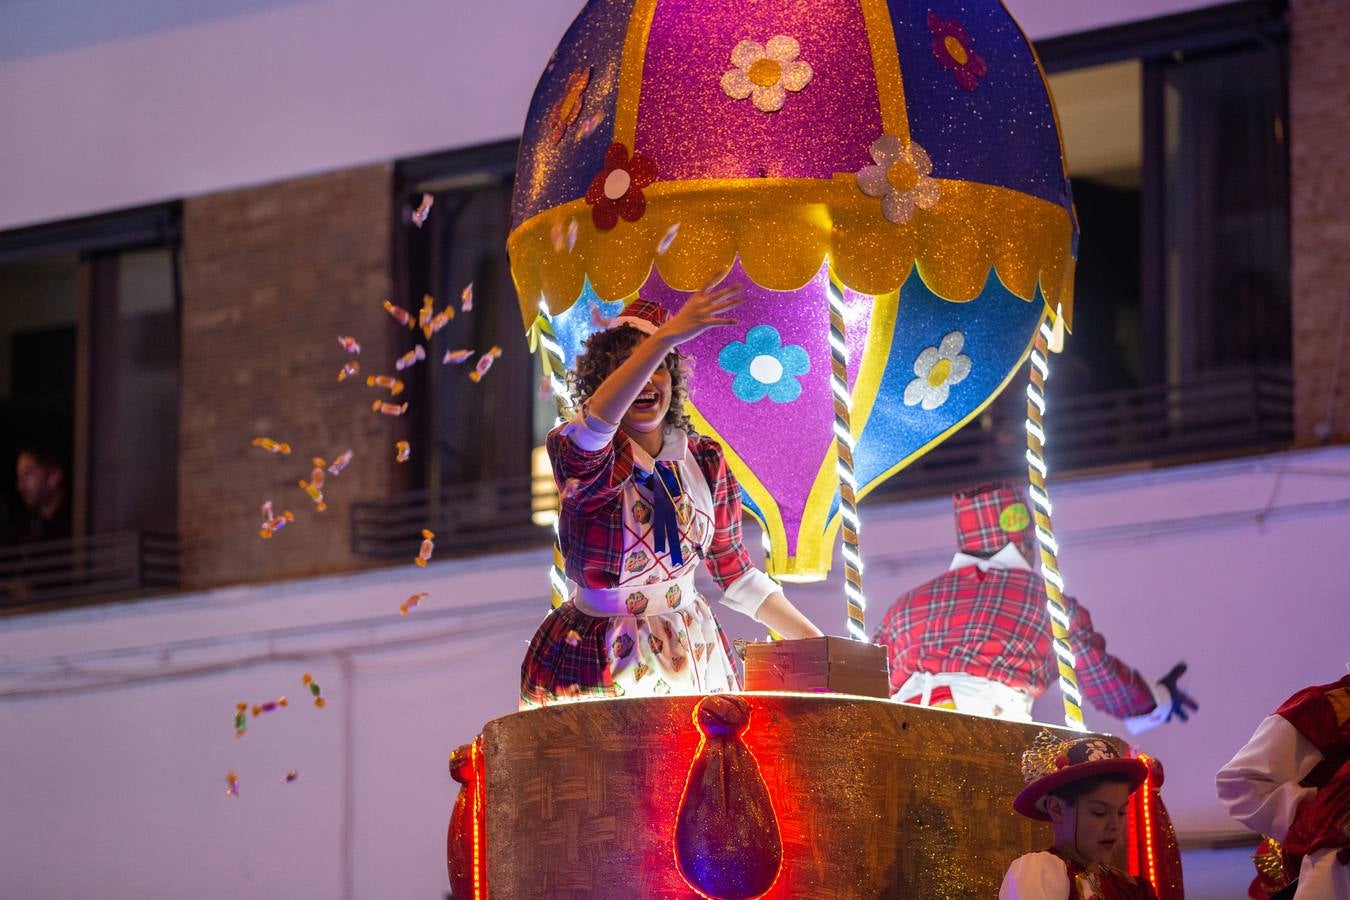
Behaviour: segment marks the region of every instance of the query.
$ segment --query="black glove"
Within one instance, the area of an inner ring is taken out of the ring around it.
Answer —
[[[1165,722],[1170,722],[1174,716],[1185,722],[1189,719],[1188,708],[1191,714],[1198,711],[1198,704],[1178,686],[1178,680],[1187,671],[1187,665],[1183,662],[1179,662],[1164,676],[1158,681],[1169,691],[1170,701],[1170,708]]]

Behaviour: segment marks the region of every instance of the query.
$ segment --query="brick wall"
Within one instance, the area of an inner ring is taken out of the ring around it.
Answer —
[[[378,393],[364,384],[366,373],[389,371],[398,328],[380,307],[390,290],[391,166],[377,165],[192,199],[185,203],[183,232],[180,523],[183,588],[331,573],[365,565],[349,553],[349,503],[395,490],[402,474],[392,460],[394,441],[403,436],[400,421],[371,413],[370,402]],[[319,514],[296,480],[309,477],[313,455],[331,460],[349,446],[356,455],[346,471],[326,484],[327,511]],[[262,500],[295,512],[296,521],[269,542],[258,537]],[[338,384],[336,377],[347,357],[335,341],[338,334],[354,334],[363,345],[361,377]],[[273,456],[249,444],[256,435],[290,442],[295,452],[289,457]]]
[[[1350,361],[1340,361],[1338,384],[1333,384],[1338,354],[1350,353],[1350,226],[1350,54],[1350,5],[1344,0],[1293,0],[1291,7],[1290,85],[1291,201],[1293,269],[1293,315],[1296,439],[1301,443],[1317,442],[1318,424],[1331,420],[1331,439],[1350,443]]]

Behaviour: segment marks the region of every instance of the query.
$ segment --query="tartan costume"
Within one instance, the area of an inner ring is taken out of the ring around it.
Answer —
[[[724,592],[723,603],[752,616],[764,598],[778,587],[762,572],[752,566],[741,539],[739,488],[716,441],[667,428],[664,448],[655,461],[616,427],[589,417],[584,407],[574,420],[550,432],[547,444],[562,499],[559,533],[567,576],[578,586],[570,599],[547,616],[532,640],[521,668],[521,708],[580,698],[715,692],[739,688],[728,642],[705,599],[692,587],[699,556]],[[646,478],[659,464],[683,486],[673,502],[680,517],[681,563],[677,564],[668,550],[658,551],[653,530],[653,494],[667,480]]]
[[[1030,721],[1030,702],[1057,681],[1044,581],[1028,564],[1024,552],[1034,547],[1034,524],[1019,489],[997,482],[954,495],[959,549],[950,571],[901,596],[886,614],[873,639],[889,648],[892,695],[899,700]],[[1096,707],[1119,718],[1133,718],[1132,728],[1156,724],[1139,718],[1160,710],[1154,694],[1141,674],[1107,652],[1105,639],[1095,631],[1088,611],[1073,598],[1062,598],[1070,623],[1070,640],[1082,694]],[[993,698],[986,703],[964,702],[982,690]]]

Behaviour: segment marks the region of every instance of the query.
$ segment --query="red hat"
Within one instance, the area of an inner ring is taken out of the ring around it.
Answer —
[[[1086,737],[1066,740],[1043,729],[1036,737],[1031,748],[1022,754],[1022,767],[1026,786],[1013,801],[1013,807],[1018,813],[1033,819],[1049,821],[1050,817],[1042,804],[1047,795],[1070,783],[1103,775],[1119,774],[1129,777],[1131,794],[1146,780],[1148,768],[1140,759],[1121,757],[1109,740],[1098,737]]]
[[[1015,544],[1029,563],[1035,563],[1035,539],[1034,520],[1021,488],[1008,482],[996,481],[953,493],[953,501],[955,510],[958,548],[961,552],[977,556],[989,556],[999,551],[1010,542]]]
[[[611,330],[625,325],[633,327],[645,334],[652,334],[662,325],[670,319],[670,312],[656,303],[638,298],[630,301],[608,325],[606,330]]]

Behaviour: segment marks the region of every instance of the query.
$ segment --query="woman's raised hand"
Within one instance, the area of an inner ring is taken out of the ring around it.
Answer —
[[[723,317],[743,301],[744,284],[735,284],[714,290],[710,286],[692,295],[681,308],[658,331],[676,345],[685,342],[714,327],[737,324],[737,319]]]

